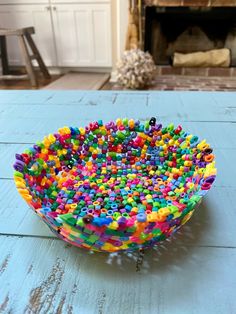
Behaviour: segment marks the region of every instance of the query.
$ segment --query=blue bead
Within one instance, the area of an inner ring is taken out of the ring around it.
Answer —
[[[137,221],[140,222],[145,222],[146,220],[146,214],[144,213],[138,213],[137,216]]]

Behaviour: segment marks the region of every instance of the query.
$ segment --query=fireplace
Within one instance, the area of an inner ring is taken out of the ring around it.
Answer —
[[[236,71],[236,43],[236,1],[220,0],[149,0],[143,1],[141,14],[142,18],[142,27],[140,33],[140,46],[145,50],[151,53],[157,65],[171,68],[172,59],[174,52],[190,53],[200,51],[206,51],[214,49],[226,48],[230,49],[231,55],[231,65],[230,69],[218,69],[223,74],[235,75]],[[210,73],[215,74],[217,69],[196,69],[196,71],[202,74]],[[179,74],[190,70],[178,69],[172,70]]]

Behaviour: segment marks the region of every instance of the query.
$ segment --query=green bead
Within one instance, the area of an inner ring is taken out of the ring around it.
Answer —
[[[153,203],[153,207],[158,208],[158,210],[161,206],[160,202],[158,202],[154,201]]]
[[[172,123],[167,126],[167,130],[170,132],[174,130],[174,124]]]
[[[168,206],[168,207],[172,214],[173,214],[179,211],[178,207],[171,205],[172,206]]]
[[[84,223],[82,218],[81,218],[77,220],[76,225],[81,226],[79,227],[84,227],[85,224]]]
[[[71,213],[67,213],[69,214],[64,214],[59,216],[60,218],[61,219],[70,225],[75,226],[77,222],[77,218],[76,220]]]
[[[128,126],[128,119],[126,118],[125,117],[122,121],[122,122],[124,126]]]
[[[23,173],[22,173],[18,171],[14,171],[14,176],[15,176],[19,177],[24,178],[24,177]]]
[[[156,228],[152,230],[152,233],[154,236],[161,235],[161,230],[158,228]]]

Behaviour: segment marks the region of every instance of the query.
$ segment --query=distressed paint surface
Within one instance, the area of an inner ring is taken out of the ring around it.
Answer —
[[[1,240],[0,248],[4,253],[0,259],[0,265],[8,259],[7,263],[1,275],[1,282],[6,283],[0,286],[1,304],[5,304],[5,313],[11,310],[15,313],[59,313],[84,313],[206,313],[206,305],[208,313],[234,313],[235,305],[232,289],[236,283],[232,270],[235,266],[236,250],[223,248],[189,247],[184,246],[176,247],[174,243],[168,243],[157,251],[150,251],[146,256],[143,268],[140,273],[136,273],[133,259],[126,256],[115,257],[108,259],[107,254],[90,254],[86,251],[66,246],[63,242],[58,240],[9,237]]]
[[[180,92],[86,92],[72,91],[68,92],[52,91],[2,91],[0,95],[0,261],[0,313],[63,313],[100,314],[153,313],[198,314],[211,313],[234,314],[236,307],[235,293],[236,289],[235,265],[236,261],[236,223],[234,217],[236,213],[236,171],[234,166],[236,154],[236,93]],[[57,239],[30,209],[17,193],[12,178],[12,164],[15,152],[20,152],[48,134],[65,125],[84,125],[90,121],[102,118],[105,122],[120,116],[136,118],[143,120],[155,115],[164,125],[170,122],[181,123],[186,130],[207,139],[215,150],[218,172],[217,181],[192,218],[172,239],[159,247],[146,253],[142,270],[138,273],[135,272],[135,260],[138,254],[118,255],[94,254],[72,247]]]

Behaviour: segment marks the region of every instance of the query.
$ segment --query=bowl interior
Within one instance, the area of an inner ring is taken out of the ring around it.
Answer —
[[[136,223],[155,222],[163,223],[186,216],[200,200],[203,195],[209,190],[215,178],[214,156],[210,147],[205,141],[200,141],[198,137],[183,131],[181,126],[174,127],[173,123],[163,128],[161,124],[156,124],[155,119],[142,123],[138,121],[122,119],[105,124],[101,121],[90,123],[86,128],[72,128],[66,127],[59,129],[57,133],[45,137],[43,141],[35,145],[20,155],[16,155],[15,176],[18,190],[28,203],[38,212],[49,218],[57,219],[58,223],[62,222],[77,226],[84,223],[116,229],[128,228]],[[168,229],[170,234],[182,221],[175,221],[175,224]]]

